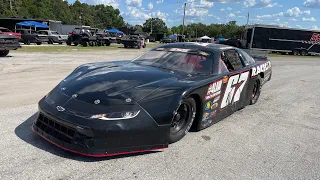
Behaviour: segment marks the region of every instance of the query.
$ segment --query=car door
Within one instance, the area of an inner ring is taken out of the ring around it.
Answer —
[[[229,49],[223,51],[221,55],[222,60],[225,64],[229,70],[227,83],[223,88],[222,99],[220,103],[220,110],[224,116],[228,116],[242,107],[246,105],[246,101],[248,92],[248,87],[250,76],[250,68],[247,67],[237,50],[233,49]]]

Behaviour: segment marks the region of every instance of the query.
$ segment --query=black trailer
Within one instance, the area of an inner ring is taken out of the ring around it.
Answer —
[[[320,31],[312,30],[296,29],[283,27],[263,25],[254,25],[252,26],[248,26],[246,29],[244,37],[245,37],[245,41],[243,42],[244,48],[251,49],[265,50],[274,52],[287,53],[297,55],[320,54]]]

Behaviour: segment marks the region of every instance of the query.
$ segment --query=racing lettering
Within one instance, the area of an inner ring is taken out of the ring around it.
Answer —
[[[271,68],[271,62],[269,61],[265,63],[256,67],[253,67],[252,70],[252,76],[256,76],[262,72],[264,72]]]
[[[248,79],[249,71],[245,72],[240,75],[241,74],[237,74],[235,75],[230,77],[226,88],[225,91],[223,98],[221,102],[221,109],[225,108],[227,106],[236,102],[240,100],[241,94],[246,83]]]
[[[211,84],[210,85],[207,92],[205,99],[205,101],[207,101],[213,99],[215,97],[220,95],[221,91],[222,84],[222,80],[217,80],[219,81],[214,82]]]

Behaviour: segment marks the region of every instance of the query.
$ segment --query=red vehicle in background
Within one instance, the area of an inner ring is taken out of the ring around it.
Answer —
[[[21,39],[21,35],[22,34],[13,32],[7,28],[1,27],[0,26],[0,31],[4,34],[15,36],[16,36],[20,39]]]

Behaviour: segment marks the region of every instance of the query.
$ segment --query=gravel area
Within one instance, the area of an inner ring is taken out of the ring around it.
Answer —
[[[115,180],[128,179],[227,179],[301,179],[306,180],[320,179],[320,98],[319,94],[320,84],[320,58],[295,58],[275,57],[271,58],[273,69],[273,78],[264,87],[258,103],[252,106],[248,106],[209,128],[199,132],[191,132],[182,140],[169,146],[166,150],[160,152],[123,156],[112,158],[95,158],[85,157],[64,151],[47,142],[32,132],[31,127],[37,108],[37,102],[77,66],[84,63],[115,59],[120,60],[130,59],[141,54],[144,50],[131,51],[121,50],[110,51],[88,52],[84,53],[76,51],[62,54],[54,53],[32,53],[12,52],[9,57],[0,58],[0,121],[1,130],[0,157],[0,179],[111,179]]]

